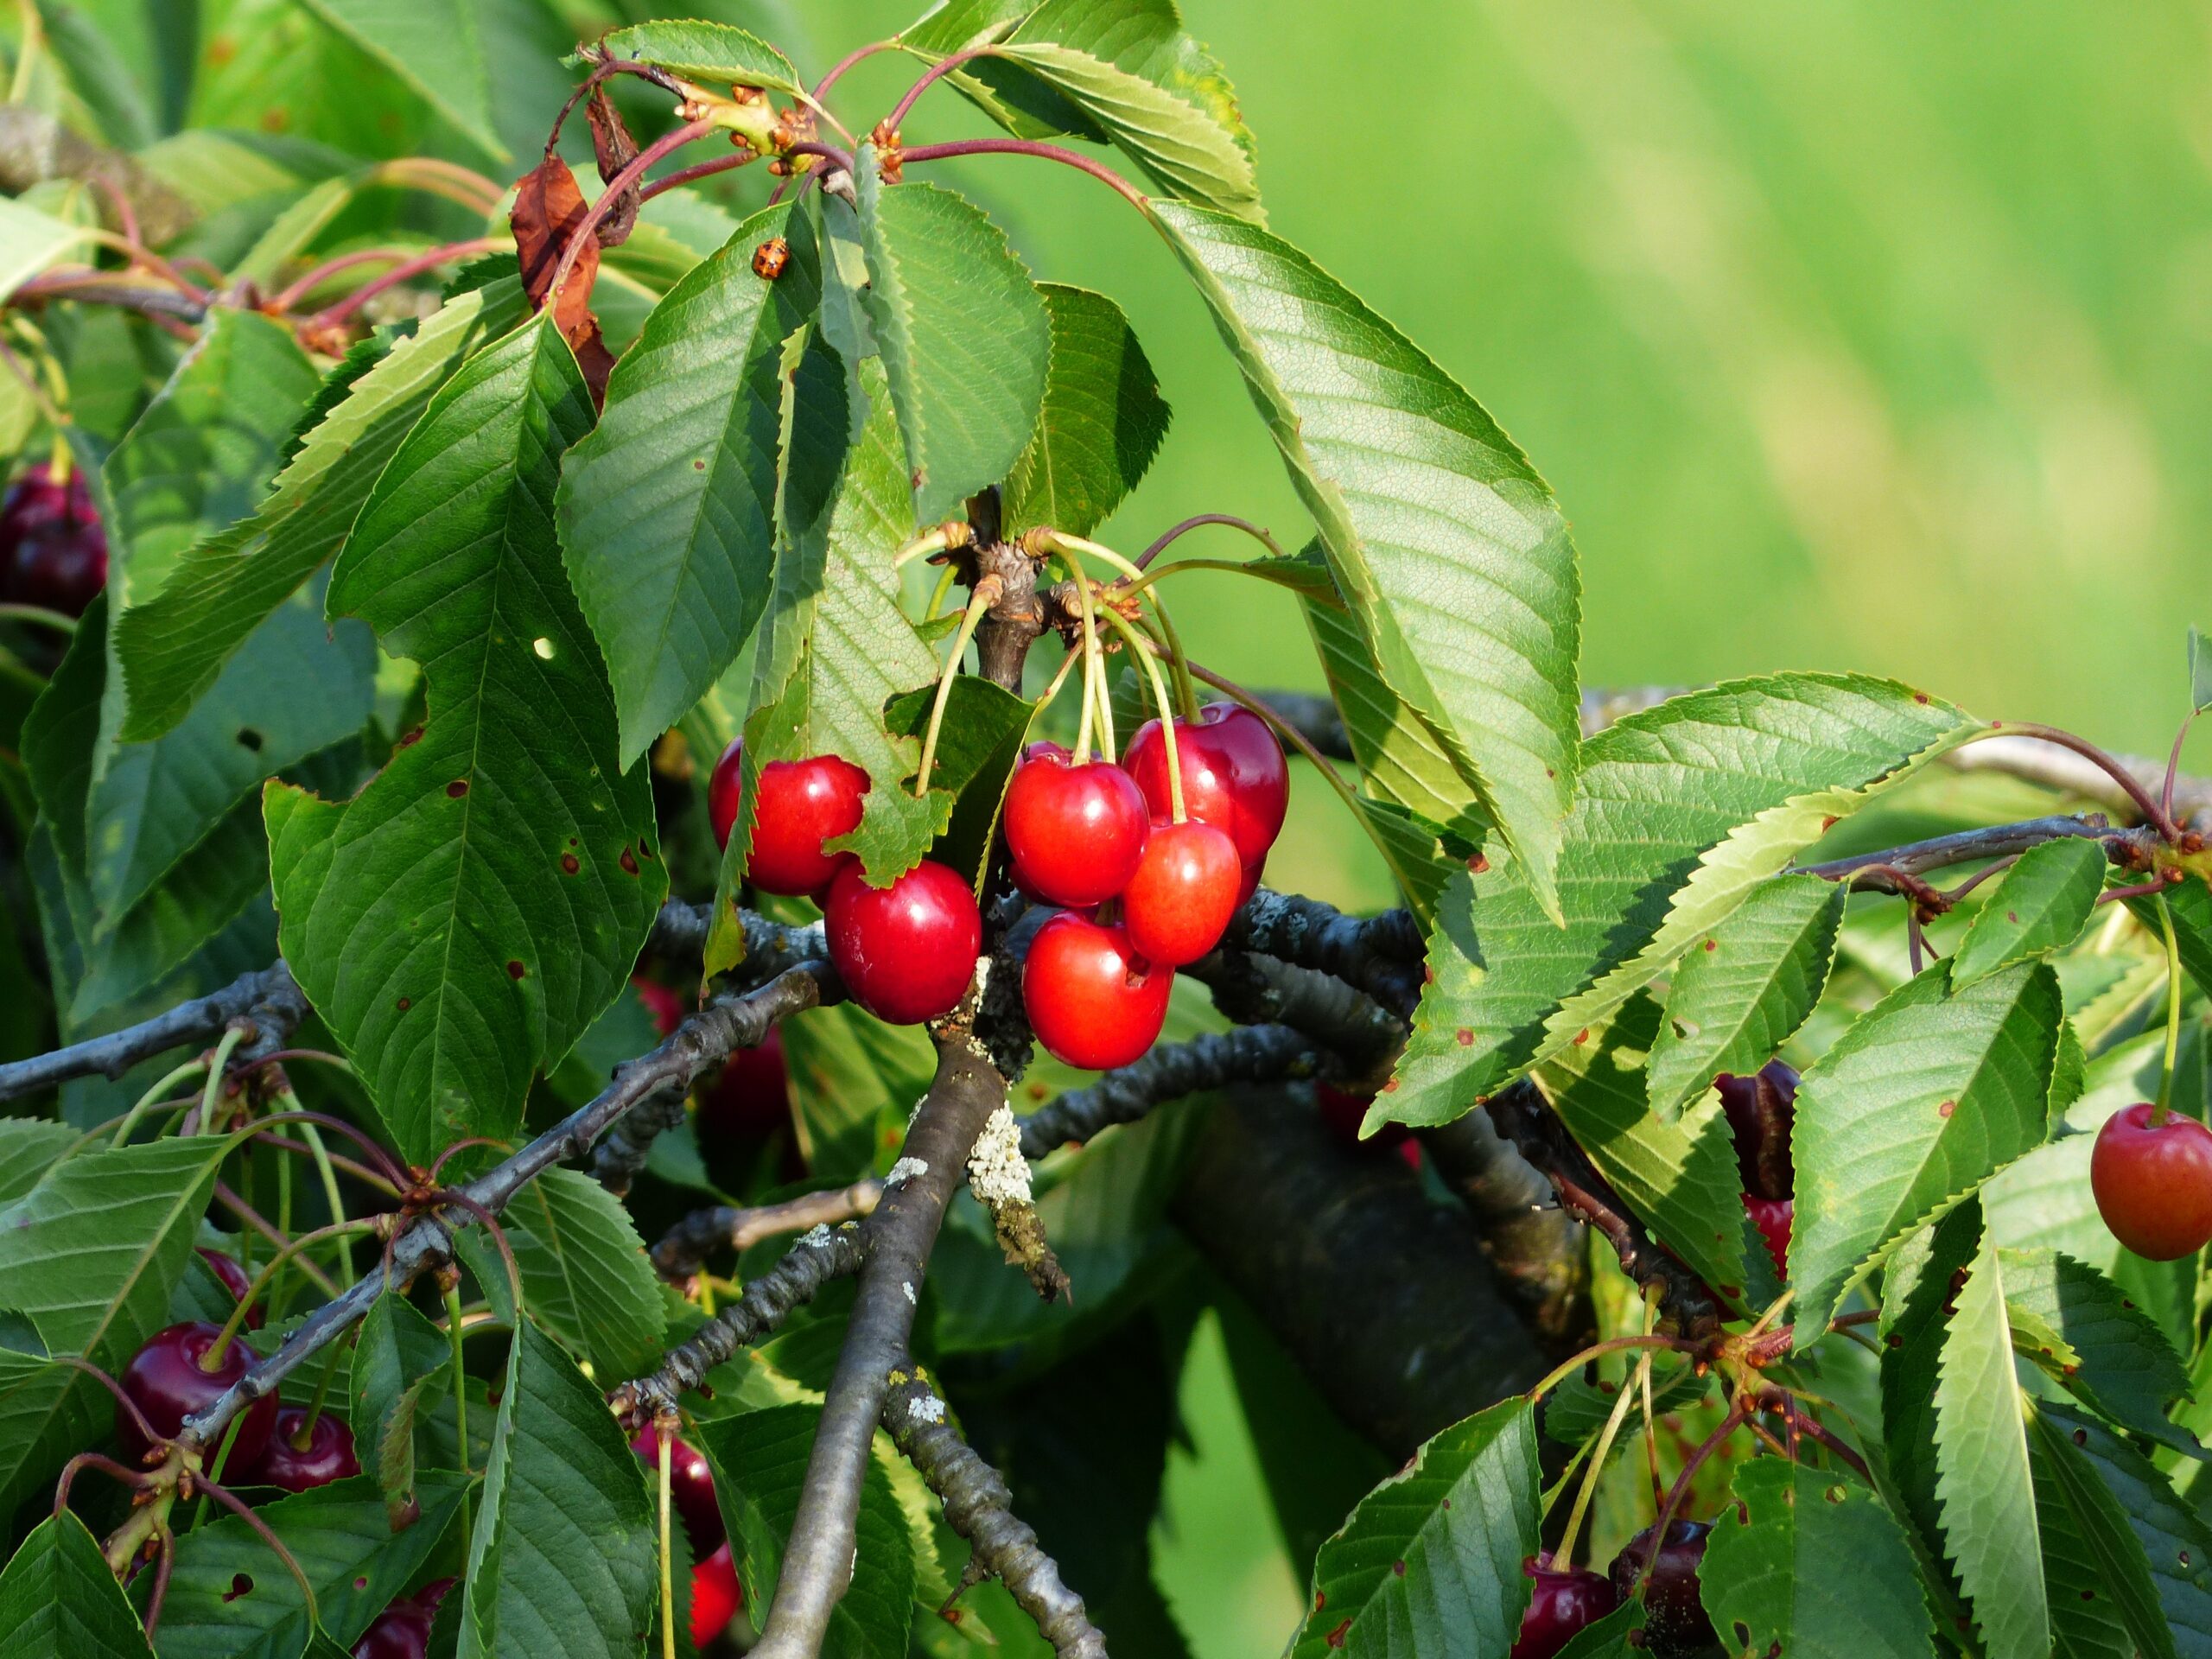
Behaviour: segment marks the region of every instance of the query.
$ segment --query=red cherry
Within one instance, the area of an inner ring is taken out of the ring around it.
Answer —
[[[66,485],[55,481],[43,467],[20,480],[0,503],[0,599],[40,606],[78,616],[105,584],[109,546],[82,471],[73,471]]]
[[[1205,705],[1195,725],[1178,719],[1176,729],[1186,815],[1228,831],[1247,868],[1257,868],[1281,830],[1287,810],[1289,783],[1286,758],[1272,731],[1259,716],[1233,703],[1216,702]],[[1141,727],[1126,748],[1122,764],[1140,786],[1154,817],[1172,817],[1165,740],[1157,718]]]
[[[2148,1102],[2125,1107],[2107,1119],[2097,1135],[2090,1161],[2090,1185],[2105,1225],[2126,1249],[2152,1261],[2170,1261],[2192,1255],[2212,1238],[2212,1131],[2194,1118],[2169,1110],[2163,1122],[2154,1122],[2157,1108]]]
[[[792,896],[813,894],[829,885],[851,855],[823,853],[822,843],[857,828],[871,780],[862,769],[833,754],[796,761],[775,760],[763,766],[759,780],[760,802],[746,866],[747,879],[761,892]],[[709,817],[719,844],[726,849],[742,808],[742,741],[734,741],[715,765],[708,788]]]
[[[327,1409],[316,1417],[308,1430],[306,1446],[296,1444],[299,1433],[307,1424],[308,1412],[301,1408],[283,1408],[276,1413],[271,1435],[259,1459],[238,1477],[250,1484],[274,1485],[292,1492],[301,1492],[361,1473],[353,1434],[347,1425]]]
[[[1135,870],[1122,893],[1122,922],[1137,952],[1160,967],[1178,967],[1205,955],[1219,940],[1236,907],[1243,872],[1232,840],[1219,828],[1193,819],[1182,823],[1155,823]]]
[[[1154,967],[1136,953],[1122,927],[1103,925],[1067,912],[1047,919],[1032,940],[1022,975],[1024,1001],[1037,1040],[1067,1065],[1102,1071],[1128,1064],[1144,1054],[1158,1038],[1164,1022],[1173,978],[1172,970]]]
[[[695,1551],[709,1549],[724,1542],[726,1534],[707,1460],[700,1451],[677,1439],[671,1447],[671,1491],[672,1503],[680,1515]],[[632,1449],[647,1466],[649,1481],[657,1481],[659,1437],[650,1423],[631,1442]]]
[[[1236,906],[1240,908],[1254,896],[1262,880],[1266,861],[1264,855],[1261,859],[1244,864],[1236,897]]]
[[[246,1372],[254,1357],[234,1338],[212,1371],[200,1363],[221,1334],[220,1327],[206,1320],[176,1324],[156,1333],[135,1355],[118,1380],[123,1389],[158,1434],[171,1439],[181,1429],[185,1419],[213,1403]],[[226,1469],[251,1468],[268,1442],[277,1408],[274,1396],[258,1400],[240,1414]],[[117,1436],[127,1461],[136,1461],[149,1446],[128,1414],[118,1408]]]
[[[1713,1644],[1716,1639],[1712,1622],[1702,1604],[1698,1575],[1711,1523],[1677,1518],[1670,1522],[1644,1591],[1647,1643],[1650,1650],[1662,1655],[1684,1654]],[[1649,1527],[1631,1539],[1610,1566],[1611,1587],[1625,1599],[1651,1554],[1654,1530]]]
[[[695,1648],[702,1648],[720,1636],[744,1604],[743,1592],[736,1573],[729,1545],[725,1542],[695,1566],[692,1574],[690,1629]]]
[[[631,984],[649,1014],[658,1033],[664,1037],[672,1034],[689,1011],[680,995],[669,988],[641,976],[632,976]]]
[[[712,1089],[702,1098],[695,1125],[701,1135],[715,1141],[758,1141],[791,1125],[791,1112],[787,1069],[781,1032],[772,1026],[764,1041],[757,1046],[734,1050]]]
[[[243,1300],[251,1289],[251,1278],[237,1259],[221,1252],[200,1246],[197,1253],[203,1258],[215,1276],[232,1294],[235,1300]],[[247,1329],[260,1329],[264,1323],[264,1311],[257,1306],[249,1310],[244,1321]]]
[[[944,1014],[958,1004],[973,976],[982,942],[980,912],[968,884],[950,868],[926,859],[884,889],[868,886],[856,861],[838,874],[827,896],[825,925],[830,957],[854,1001],[889,1024],[916,1024]]]
[[[408,1598],[393,1601],[370,1625],[352,1649],[353,1659],[426,1659],[435,1614]]]
[[[1745,1191],[1762,1198],[1777,1200],[1791,1198],[1794,1185],[1790,1145],[1798,1073],[1778,1060],[1770,1062],[1751,1077],[1721,1073],[1714,1082],[1733,1135]]]
[[[1745,1208],[1765,1243],[1778,1274],[1787,1280],[1787,1264],[1794,1214],[1793,1198],[1767,1199],[1746,1192],[1741,1197]]]
[[[1005,833],[1018,882],[1048,902],[1074,906],[1093,906],[1120,893],[1136,872],[1147,841],[1147,815],[1144,798],[1128,772],[1107,761],[1077,766],[1060,753],[1033,752],[1015,770],[1004,805]]]
[[[1619,1605],[1620,1595],[1608,1579],[1589,1570],[1545,1565],[1541,1557],[1529,1557],[1522,1563],[1522,1572],[1534,1581],[1532,1598],[1507,1659],[1552,1659],[1576,1634]]]

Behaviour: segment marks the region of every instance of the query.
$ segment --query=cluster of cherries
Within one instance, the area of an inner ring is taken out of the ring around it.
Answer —
[[[745,1602],[714,1487],[709,1466],[702,1452],[674,1438],[670,1446],[670,1483],[671,1504],[682,1520],[696,1560],[691,1580],[690,1630],[694,1647],[702,1649],[721,1636]],[[658,1471],[660,1446],[657,1431],[648,1424],[632,1441],[632,1448],[650,1470]]]
[[[1702,1603],[1699,1575],[1711,1523],[1677,1518],[1671,1522],[1653,1560],[1656,1526],[1641,1531],[1617,1554],[1607,1573],[1548,1564],[1541,1555],[1524,1560],[1523,1573],[1533,1580],[1532,1596],[1508,1659],[1553,1659],[1582,1629],[1619,1607],[1646,1571],[1644,1646],[1660,1656],[1688,1654],[1714,1643],[1715,1632]]]
[[[1163,1024],[1174,969],[1211,950],[1237,906],[1254,891],[1287,809],[1288,776],[1282,749],[1261,718],[1233,704],[1214,703],[1175,726],[1185,816],[1174,817],[1165,735],[1157,719],[1138,730],[1121,760],[1077,760],[1057,744],[1033,744],[1017,767],[1005,802],[1004,827],[1015,881],[1033,898],[1062,908],[1033,935],[1023,974],[1024,1000],[1039,1042],[1065,1063],[1096,1070],[1127,1064],[1150,1048]],[[859,826],[870,780],[861,769],[834,755],[760,766],[746,877],[761,893],[810,897],[823,909],[830,953],[853,1000],[888,1023],[917,1024],[950,1011],[966,991],[982,947],[981,915],[969,885],[948,866],[926,859],[885,888],[868,885],[856,856],[824,847]],[[707,790],[710,822],[725,849],[744,809],[741,741],[732,744],[715,766]]]
[[[1790,1146],[1798,1074],[1784,1063],[1775,1059],[1751,1076],[1721,1074],[1715,1084],[1733,1137],[1743,1184],[1743,1205],[1767,1245],[1777,1274],[1785,1278],[1794,1213],[1794,1173]]]
[[[0,501],[0,601],[36,606],[72,616],[79,615],[105,586],[108,568],[108,543],[81,468],[71,468],[60,476],[54,467],[39,465],[20,477]]]

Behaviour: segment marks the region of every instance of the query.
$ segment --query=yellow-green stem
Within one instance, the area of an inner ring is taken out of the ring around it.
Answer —
[[[931,596],[925,617],[925,622],[933,620],[939,615],[940,608],[950,590],[957,574],[956,568],[949,563],[942,570]]]
[[[917,537],[900,548],[894,555],[893,569],[899,569],[918,558],[930,556],[945,550],[953,530],[951,524],[942,524]]]
[[[917,799],[927,798],[935,753],[953,681],[960,671],[962,658],[983,615],[995,600],[996,595],[980,585],[966,609],[939,681],[923,746],[915,791]]]
[[[247,1034],[243,1029],[234,1025],[223,1033],[209,1065],[208,1076],[201,1098],[196,1132],[210,1131],[230,1058]]]
[[[301,1426],[292,1442],[296,1449],[304,1452],[308,1449],[315,1424],[324,1408],[335,1373],[338,1360],[346,1351],[345,1342],[335,1342],[331,1344],[308,1409],[303,1414]]]
[[[1062,551],[1096,556],[1121,572],[1125,579],[1122,593],[1142,594],[1161,571],[1148,574],[1133,562],[1103,543],[1053,531],[1048,537],[1048,544]],[[1179,706],[1185,720],[1196,721],[1198,707],[1180,639],[1162,597],[1155,591],[1148,598],[1173,665]],[[1224,569],[1240,569],[1243,567],[1223,563]]]
[[[658,1466],[658,1507],[662,1642],[663,1659],[676,1659],[673,1589],[671,1511],[671,1435],[657,1425]]]
[[[233,1415],[227,1426],[213,1457],[205,1466],[208,1480],[219,1483],[226,1469],[227,1460],[245,1415],[243,1412]],[[209,1499],[203,1490],[194,1510],[192,1526],[195,1530],[205,1519]]]
[[[346,1217],[334,1169],[317,1125],[302,1122],[297,1125],[315,1161],[333,1221],[344,1221]],[[341,1281],[349,1289],[355,1283],[356,1276],[349,1253],[341,1253],[339,1262]]]
[[[2162,925],[2168,970],[2168,1015],[2160,1082],[2152,1120],[2153,1125],[2164,1125],[2170,1107],[2182,1019],[2183,996],[2183,969],[2176,931],[2167,901],[2163,893],[2153,896]]]
[[[467,1404],[462,1308],[457,1284],[446,1289],[443,1298],[449,1339],[459,1455],[464,1474],[470,1474],[467,1415]]]
[[[1073,765],[1087,765],[1091,758],[1093,732],[1103,692],[1103,673],[1098,671],[1099,647],[1090,588],[1074,556],[1063,551],[1061,556],[1077,588],[1081,617],[1081,661],[1084,687]]]
[[[1170,791],[1171,821],[1179,824],[1187,821],[1174,714],[1166,681],[1154,655],[1130,623],[1109,605],[1103,613],[1120,632],[1132,657],[1138,661],[1148,678],[1160,714]]]
[[[124,1116],[110,1143],[111,1148],[119,1148],[128,1144],[130,1135],[145,1114],[167,1095],[168,1090],[199,1073],[207,1063],[196,1058],[179,1065],[159,1080],[137,1101]]]
[[[202,1369],[212,1373],[218,1370],[228,1347],[270,1281],[286,1262],[311,1245],[335,1238],[372,1230],[377,1224],[372,1217],[334,1224],[302,1234],[283,1246],[261,1269],[236,1305],[215,1341],[200,1362]]]
[[[42,20],[35,0],[18,0],[17,9],[21,17],[22,39],[7,100],[10,105],[23,105],[28,99],[33,71],[45,43]]]
[[[1624,1386],[1618,1394],[1611,1414],[1599,1440],[1558,1546],[1552,1556],[1555,1563],[1570,1566],[1580,1529],[1596,1487],[1603,1473],[1611,1447],[1637,1391],[1632,1387]]]

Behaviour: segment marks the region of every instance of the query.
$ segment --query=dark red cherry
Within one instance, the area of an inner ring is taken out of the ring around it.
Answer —
[[[2100,1129],[2091,1154],[2090,1185],[2101,1215],[2112,1235],[2130,1251],[2152,1261],[2170,1261],[2192,1255],[2212,1238],[2212,1132],[2196,1119],[2169,1110],[2160,1122],[2155,1104],[2139,1102],[2112,1115]]]
[[[1771,1200],[1791,1198],[1794,1188],[1790,1145],[1798,1073],[1780,1061],[1770,1061],[1752,1077],[1721,1074],[1714,1082],[1733,1135],[1745,1191]]]
[[[1172,969],[1154,967],[1135,950],[1124,930],[1064,912],[1049,918],[1033,938],[1024,966],[1022,985],[1026,1009],[1038,1042],[1067,1065],[1103,1071],[1128,1064],[1144,1054],[1158,1038],[1164,1022],[1173,978]]]
[[[709,1551],[724,1541],[726,1534],[707,1460],[700,1451],[677,1439],[671,1446],[671,1493],[672,1503],[681,1516],[695,1552]],[[658,1481],[658,1435],[650,1423],[631,1442],[632,1449],[647,1466],[649,1481]]]
[[[973,976],[982,942],[981,917],[972,891],[960,876],[944,864],[925,860],[884,889],[868,886],[856,861],[838,874],[826,898],[825,928],[831,958],[854,1001],[889,1024],[915,1024],[938,1016],[957,1006]]]
[[[1205,955],[1218,941],[1237,906],[1243,871],[1230,836],[1213,825],[1192,819],[1181,823],[1156,822],[1122,896],[1122,923],[1136,951],[1157,965],[1176,968]]]
[[[1779,1276],[1787,1279],[1787,1264],[1794,1214],[1794,1199],[1766,1199],[1747,1192],[1741,1195],[1745,1209],[1764,1239]]]
[[[795,761],[776,760],[763,766],[759,780],[760,801],[746,865],[746,878],[761,892],[792,896],[814,894],[827,887],[851,855],[823,852],[823,842],[851,831],[859,824],[871,780],[862,769],[833,754]],[[709,816],[719,843],[725,848],[741,810],[742,741],[733,742],[716,765],[709,785]]]
[[[327,1409],[317,1415],[310,1427],[304,1408],[283,1408],[276,1413],[272,1433],[260,1456],[250,1468],[241,1468],[238,1478],[250,1484],[274,1485],[292,1492],[300,1492],[361,1473],[353,1434],[347,1425]],[[306,1445],[297,1443],[302,1428],[307,1428]]]
[[[1255,870],[1279,834],[1287,811],[1289,782],[1286,758],[1274,734],[1259,716],[1231,702],[1205,704],[1196,725],[1179,720],[1176,727],[1186,815],[1226,830],[1246,868]],[[1142,725],[1125,749],[1122,765],[1140,786],[1154,817],[1172,817],[1165,740],[1157,718]]]
[[[1538,1556],[1524,1559],[1522,1571],[1534,1581],[1531,1599],[1507,1659],[1550,1659],[1586,1627],[1619,1605],[1620,1595],[1608,1579],[1587,1569],[1549,1567]]]
[[[695,1124],[701,1135],[715,1141],[758,1141],[791,1124],[787,1069],[781,1033],[772,1025],[761,1045],[734,1050],[712,1088],[702,1096]]]
[[[352,1649],[353,1659],[426,1659],[435,1614],[408,1598],[395,1600],[372,1623]]]
[[[1688,1653],[1715,1643],[1715,1632],[1701,1601],[1699,1573],[1711,1523],[1677,1518],[1670,1522],[1645,1589],[1645,1629],[1649,1649],[1662,1655]],[[1648,1528],[1632,1538],[1611,1563],[1611,1583],[1620,1596],[1626,1599],[1650,1556],[1654,1529]]]
[[[243,1299],[251,1288],[251,1277],[237,1259],[224,1253],[200,1246],[197,1251],[216,1277],[231,1294],[235,1300]],[[260,1329],[264,1323],[264,1311],[257,1306],[249,1310],[244,1321],[247,1329]]]
[[[66,484],[56,483],[48,467],[39,467],[13,485],[0,505],[0,598],[79,616],[105,583],[109,546],[81,469],[73,470]]]
[[[725,1542],[695,1566],[692,1574],[690,1629],[695,1648],[702,1648],[720,1636],[744,1604],[743,1592],[736,1573],[729,1545]]]
[[[232,1338],[212,1371],[201,1364],[220,1336],[220,1326],[205,1320],[176,1324],[154,1334],[133,1357],[118,1380],[125,1395],[136,1404],[156,1433],[172,1439],[181,1429],[186,1419],[213,1403],[246,1372],[253,1358],[242,1342]],[[268,1443],[276,1409],[275,1397],[264,1397],[241,1412],[226,1470],[251,1467]],[[131,1419],[118,1406],[117,1436],[127,1461],[135,1461],[149,1448]]]
[[[648,1012],[658,1033],[664,1037],[672,1034],[689,1011],[679,994],[667,987],[641,976],[632,977],[631,983],[639,998]]]
[[[1387,1122],[1369,1139],[1361,1139],[1361,1127],[1375,1096],[1370,1092],[1346,1091],[1323,1081],[1316,1084],[1316,1097],[1322,1120],[1334,1139],[1345,1147],[1363,1152],[1394,1150],[1409,1167],[1419,1173],[1424,1163],[1420,1142],[1403,1123]]]
[[[1017,880],[1024,888],[1052,903],[1077,907],[1096,905],[1121,893],[1136,871],[1147,844],[1148,823],[1145,798],[1126,771],[1106,761],[1077,766],[1061,753],[1033,752],[1016,769],[1004,804],[1005,832]]]
[[[1244,865],[1236,898],[1236,905],[1240,908],[1252,898],[1258,889],[1263,878],[1266,861],[1264,857]]]

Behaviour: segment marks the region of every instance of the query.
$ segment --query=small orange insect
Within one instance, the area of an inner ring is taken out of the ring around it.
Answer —
[[[787,241],[779,236],[764,242],[755,250],[752,263],[754,273],[764,280],[773,281],[779,277],[787,265],[790,250]]]

